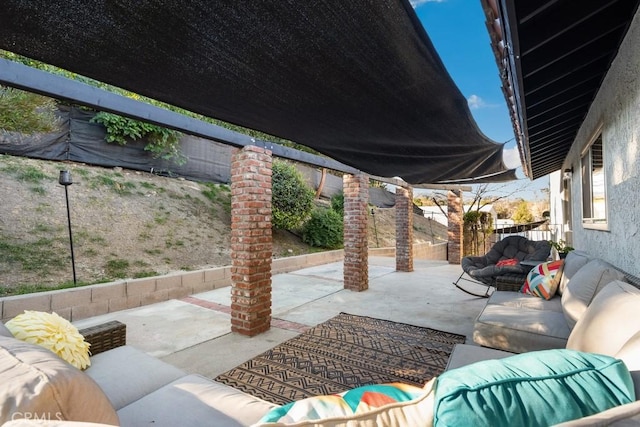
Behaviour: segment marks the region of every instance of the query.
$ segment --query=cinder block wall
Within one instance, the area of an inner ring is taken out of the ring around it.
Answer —
[[[187,272],[180,272],[149,278],[123,280],[115,282],[68,289],[13,296],[0,298],[0,315],[3,323],[26,310],[54,312],[71,321],[80,320],[86,318],[204,292],[231,285],[231,266],[227,266]],[[279,274],[343,260],[344,254],[343,250],[335,250],[272,260],[272,274]],[[446,243],[431,245],[427,243],[414,244],[414,259],[423,259],[446,260]],[[395,256],[395,247],[370,249],[370,256]]]

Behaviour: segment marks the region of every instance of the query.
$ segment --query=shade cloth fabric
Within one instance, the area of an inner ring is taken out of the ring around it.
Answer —
[[[306,3],[289,0],[240,0],[231,2],[196,0],[160,0],[146,3],[135,0],[97,1],[70,0],[59,5],[43,0],[6,0],[0,18],[0,47],[188,110],[298,142],[367,173],[385,177],[398,176],[413,184],[461,180],[493,175],[495,180],[513,179],[502,161],[503,146],[488,139],[477,128],[465,99],[448,74],[408,0],[373,1],[320,0]]]

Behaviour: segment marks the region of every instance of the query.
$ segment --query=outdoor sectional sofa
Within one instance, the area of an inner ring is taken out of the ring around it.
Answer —
[[[7,426],[51,425],[67,426],[94,426],[98,423],[128,426],[248,426],[257,422],[276,405],[198,375],[188,374],[124,343],[124,325],[116,323],[105,346],[96,341],[90,367],[83,372],[72,367],[48,350],[17,340],[0,324],[0,397],[4,398],[0,412],[0,422],[23,417],[42,418],[38,421],[17,419],[8,422]],[[526,361],[521,371],[526,372],[542,358],[560,356],[596,358],[596,364],[607,355],[617,362],[616,372],[620,374],[621,359],[626,366],[623,370],[627,376],[628,402],[567,423],[573,425],[640,423],[640,402],[633,402],[640,392],[640,290],[621,280],[616,270],[607,264],[595,262],[584,253],[577,252],[568,258],[564,273],[562,296],[550,301],[513,292],[495,292],[478,318],[474,338],[480,344],[498,347],[502,350],[467,344],[456,345],[446,372],[437,378],[437,387],[452,379],[480,378],[488,372],[492,375],[507,375],[516,368],[507,364],[511,361],[518,365]],[[448,401],[442,400],[436,409],[434,381],[425,384],[424,395],[409,402],[384,406],[366,417],[342,417],[340,422],[324,421],[294,424],[300,426],[324,426],[429,425],[433,420],[445,420]],[[576,292],[577,283],[585,269],[598,265],[607,271],[587,284],[595,288],[590,298]],[[546,327],[514,329],[518,317],[535,318],[531,310],[541,311],[536,321],[545,324],[545,313],[551,313]],[[559,306],[569,308],[566,329],[551,325],[561,321],[556,314]],[[563,403],[555,403],[550,414],[564,409]],[[500,323],[496,319],[499,312],[511,314]],[[539,351],[533,350],[567,347],[563,350]],[[456,416],[455,401],[448,415]],[[572,383],[582,388],[581,376]],[[492,387],[505,382],[502,376]],[[91,342],[94,338],[89,332],[86,339]],[[574,296],[580,300],[569,305]],[[587,381],[595,373],[589,370]],[[523,379],[521,374],[516,380],[520,384]],[[553,366],[554,371],[566,368]],[[474,400],[464,395],[462,400]]]

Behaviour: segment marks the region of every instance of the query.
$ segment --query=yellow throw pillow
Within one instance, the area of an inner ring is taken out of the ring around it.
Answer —
[[[89,351],[90,344],[86,342],[75,326],[57,314],[35,311],[26,311],[7,322],[6,326],[17,339],[39,345],[50,350],[78,369],[83,369],[90,366]]]

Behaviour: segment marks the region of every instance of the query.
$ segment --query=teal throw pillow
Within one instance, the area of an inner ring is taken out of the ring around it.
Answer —
[[[488,360],[448,371],[438,377],[435,394],[434,426],[547,426],[595,414],[613,407],[635,401],[635,393],[630,373],[622,361],[607,356],[562,349],[530,352],[498,360]]]

